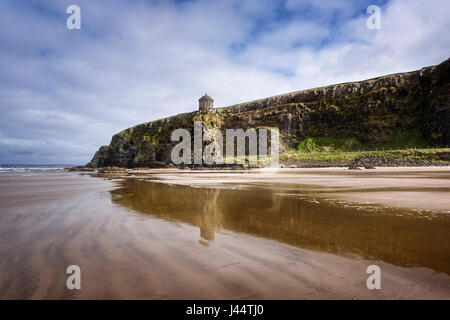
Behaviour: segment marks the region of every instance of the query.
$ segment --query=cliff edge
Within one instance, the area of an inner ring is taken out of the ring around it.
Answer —
[[[450,117],[450,69],[450,58],[436,66],[426,67],[416,71],[389,75],[358,82],[350,82],[294,92],[204,112],[197,111],[178,115],[141,124],[122,131],[113,136],[110,144],[99,149],[87,166],[93,168],[112,166],[132,168],[137,167],[165,167],[171,163],[170,156],[172,147],[178,142],[170,142],[171,133],[178,128],[184,128],[190,130],[193,136],[193,121],[202,121],[204,129],[215,128],[222,130],[240,128],[278,128],[280,132],[280,152],[296,147],[305,137],[355,138],[366,146],[375,147],[389,141],[405,132],[413,130],[420,133],[430,146],[441,147],[450,145],[450,133],[449,129]]]

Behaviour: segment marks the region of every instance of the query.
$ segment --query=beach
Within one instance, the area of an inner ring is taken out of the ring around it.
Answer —
[[[17,176],[0,176],[0,299],[450,299],[450,169],[446,167],[427,168],[387,168],[371,170],[352,171],[341,168],[323,169],[285,169],[242,172],[168,169],[146,170],[129,170],[126,174],[106,175],[71,172],[36,173]],[[81,290],[68,290],[66,268],[76,264],[81,269]],[[366,284],[369,265],[378,265],[381,271],[381,290],[369,290]]]

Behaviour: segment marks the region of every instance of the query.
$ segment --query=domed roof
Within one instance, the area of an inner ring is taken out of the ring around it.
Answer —
[[[207,93],[205,93],[205,95],[198,100],[201,101],[206,101],[204,100],[210,101],[214,101],[211,97],[207,95]]]

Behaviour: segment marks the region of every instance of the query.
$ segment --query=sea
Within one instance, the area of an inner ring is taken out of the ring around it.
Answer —
[[[39,173],[53,173],[63,172],[65,169],[73,167],[75,165],[66,165],[54,164],[38,165],[8,164],[0,164],[0,176],[21,176]]]

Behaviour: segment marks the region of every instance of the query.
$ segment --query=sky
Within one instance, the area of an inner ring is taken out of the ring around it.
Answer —
[[[450,0],[407,0],[371,1],[341,0],[195,0],[173,1],[121,0],[0,0],[0,164],[86,164],[100,146],[109,144],[113,134],[137,124],[197,109],[199,98],[206,92],[215,99],[215,106],[220,107],[299,90],[350,81],[357,81],[392,73],[410,71],[437,64],[449,58],[450,48]],[[66,8],[74,3],[81,9],[81,29],[68,29]],[[381,28],[369,30],[366,21],[371,16],[367,12],[368,5],[377,5],[381,10]]]

